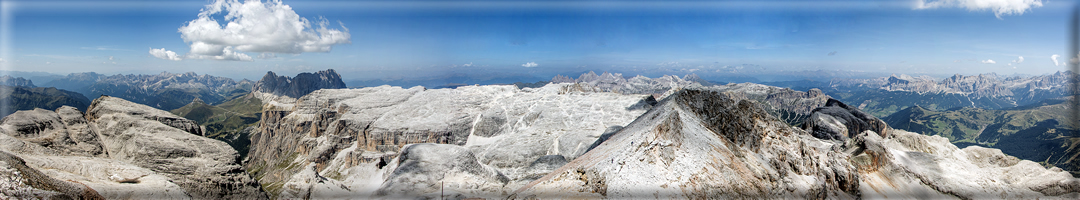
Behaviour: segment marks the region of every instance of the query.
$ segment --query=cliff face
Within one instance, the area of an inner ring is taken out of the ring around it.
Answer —
[[[223,142],[203,137],[199,126],[193,122],[163,111],[114,97],[100,97],[92,103],[88,112],[84,114],[72,107],[63,107],[54,112],[44,110],[20,111],[4,119],[0,125],[0,150],[8,152],[24,160],[27,166],[40,170],[49,177],[88,186],[105,198],[158,199],[162,198],[179,199],[190,198],[207,199],[228,198],[251,199],[265,198],[265,195],[239,164],[237,152]]]
[[[332,68],[324,71],[320,71],[315,73],[302,73],[293,78],[286,76],[277,76],[274,72],[269,72],[260,80],[254,84],[252,91],[267,93],[280,96],[287,96],[293,98],[298,98],[313,91],[321,89],[337,89],[346,87],[342,81],[340,75],[336,73]]]

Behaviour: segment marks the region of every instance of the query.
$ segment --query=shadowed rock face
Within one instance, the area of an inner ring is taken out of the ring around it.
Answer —
[[[277,76],[274,72],[269,72],[259,81],[255,83],[252,90],[257,92],[268,93],[281,96],[287,96],[293,98],[298,98],[319,89],[333,89],[346,88],[346,86],[342,81],[340,75],[336,73],[332,68],[324,71],[320,71],[315,73],[302,73],[293,78],[286,76]]]
[[[851,107],[835,99],[829,99],[825,106],[815,109],[807,120],[803,128],[811,133],[815,137],[822,139],[835,140],[844,141],[857,134],[869,130],[883,135],[889,127],[883,121],[871,115],[865,113],[854,107]]]

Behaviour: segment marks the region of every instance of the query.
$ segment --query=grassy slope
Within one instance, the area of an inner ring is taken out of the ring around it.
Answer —
[[[85,112],[91,101],[79,93],[58,89],[51,87],[38,87],[32,88],[26,87],[0,86],[0,103],[8,103],[10,113],[3,113],[0,110],[0,117],[4,117],[18,110],[31,110],[35,108],[41,108],[49,110],[54,110],[65,105],[75,107]]]
[[[1017,109],[1003,110],[992,110],[973,108],[961,108],[942,111],[935,111],[920,107],[912,107],[902,110],[882,119],[892,127],[928,135],[938,135],[948,138],[954,143],[961,147],[976,145],[1001,149],[1005,153],[1020,158],[1057,166],[1073,171],[1080,169],[1066,164],[1071,157],[1075,157],[1077,153],[1076,149],[1069,150],[1070,146],[1075,146],[1078,140],[1069,133],[1073,128],[1066,124],[1070,107],[1064,102],[1058,101],[1052,104],[1040,104]]]
[[[206,128],[206,137],[224,141],[229,144],[240,153],[242,157],[246,156],[250,142],[248,134],[244,129],[257,124],[260,118],[262,102],[258,99],[250,95],[244,95],[215,106],[206,104],[202,102],[193,102],[172,111],[171,112],[185,118],[193,120]]]

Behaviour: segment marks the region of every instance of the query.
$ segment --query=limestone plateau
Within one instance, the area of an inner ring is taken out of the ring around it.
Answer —
[[[0,172],[0,198],[213,199],[319,199],[482,198],[493,199],[576,198],[647,199],[720,198],[933,198],[988,199],[1015,198],[1080,199],[1080,181],[1064,170],[1005,155],[1000,150],[973,146],[960,149],[941,136],[927,136],[891,128],[881,120],[827,96],[819,90],[799,91],[750,83],[718,85],[703,83],[694,76],[626,79],[617,74],[585,74],[577,79],[561,76],[541,88],[521,88],[511,85],[464,86],[451,89],[406,88],[389,86],[344,89],[336,72],[331,70],[289,78],[270,73],[252,88],[252,96],[263,102],[261,120],[250,131],[250,149],[244,161],[224,142],[203,137],[203,128],[191,121],[157,109],[113,97],[98,97],[85,113],[71,107],[20,111],[0,121]]]

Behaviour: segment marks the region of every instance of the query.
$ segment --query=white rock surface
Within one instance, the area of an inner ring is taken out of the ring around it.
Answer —
[[[431,147],[452,151],[463,147],[485,168],[497,170],[509,179],[509,183],[500,183],[498,189],[487,189],[497,194],[505,193],[537,177],[529,177],[528,166],[544,155],[560,155],[569,160],[581,155],[610,127],[626,125],[648,108],[639,105],[648,95],[587,92],[589,87],[576,84],[552,84],[544,87],[519,89],[513,86],[468,86],[451,89],[402,88],[386,86],[355,89],[326,89],[316,91],[289,104],[265,106],[275,108],[264,112],[264,120],[253,138],[252,151],[246,164],[273,195],[296,197],[316,196],[321,194],[309,194],[309,188],[320,188],[329,183],[335,184],[326,188],[344,188],[356,196],[373,195],[372,186],[384,188],[379,196],[414,195],[431,195],[431,187],[441,179],[425,179],[413,190],[392,189],[394,184],[384,184],[385,180],[401,179],[402,173],[394,174],[394,169],[381,168],[376,164],[396,165],[401,148],[408,144],[423,143],[455,144],[462,147],[441,146]],[[447,191],[468,191],[469,185],[447,184]],[[318,182],[316,177],[329,177],[327,181]],[[281,97],[269,97],[275,101]]]
[[[96,190],[100,196],[111,199],[215,199],[219,198],[242,199],[253,199],[266,198],[257,183],[247,175],[237,159],[239,154],[224,142],[202,137],[200,128],[194,122],[163,111],[117,98],[104,96],[94,101],[86,115],[71,107],[61,107],[55,112],[44,110],[20,111],[4,119],[0,127],[0,149],[25,159],[27,165],[52,178],[81,184]]]

